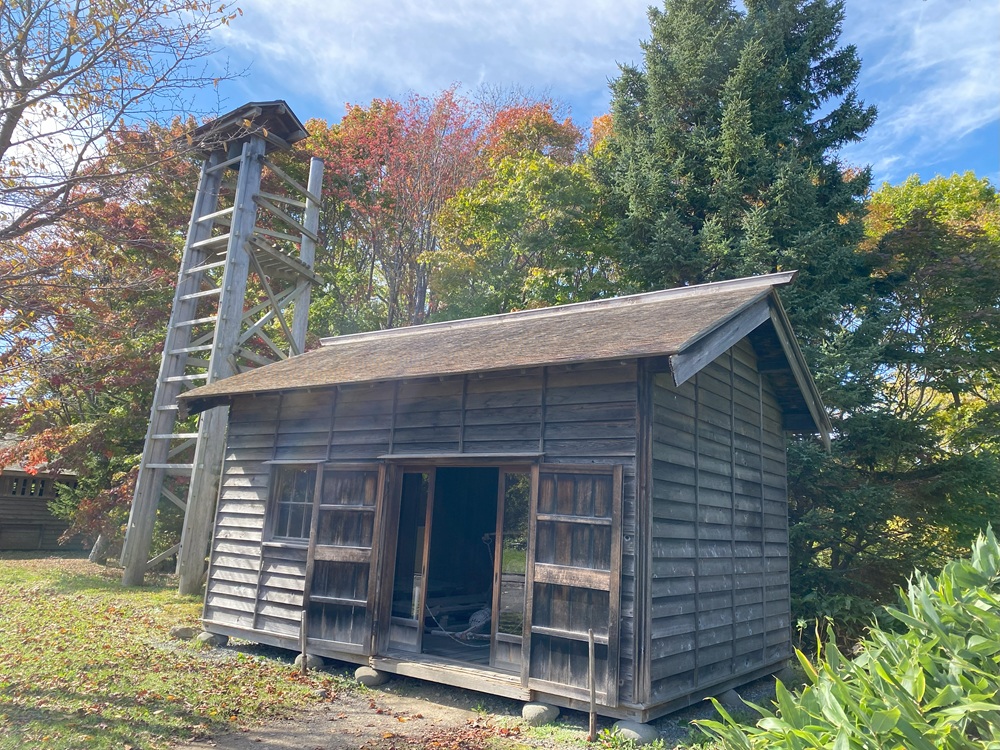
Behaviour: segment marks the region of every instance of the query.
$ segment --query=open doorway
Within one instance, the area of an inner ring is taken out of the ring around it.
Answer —
[[[487,666],[500,671],[519,672],[525,604],[525,573],[532,474],[530,467],[427,467],[405,466],[398,475],[398,514],[393,532],[395,541],[388,647],[390,651],[421,653],[451,661]]]
[[[499,469],[494,467],[442,467],[436,469],[428,557],[422,652],[458,661],[488,664],[490,656],[494,571],[495,567]]]

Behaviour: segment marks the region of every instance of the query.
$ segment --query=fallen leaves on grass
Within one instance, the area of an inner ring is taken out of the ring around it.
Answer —
[[[168,628],[179,623],[198,625],[202,603],[196,598],[177,595],[172,580],[152,581],[142,588],[124,589],[117,580],[118,573],[77,559],[18,560],[0,557],[0,692],[0,714],[3,718],[0,750],[30,749],[65,750],[85,746],[92,750],[138,746],[155,750],[176,739],[194,739],[241,722],[243,716],[257,720],[282,714],[335,692],[332,677],[323,674],[302,678],[289,664],[250,653],[203,650],[169,640]]]

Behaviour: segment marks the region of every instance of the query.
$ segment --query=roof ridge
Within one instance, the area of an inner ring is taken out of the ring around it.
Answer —
[[[592,309],[603,309],[611,307],[624,307],[700,295],[717,291],[780,286],[791,283],[798,271],[788,271],[674,288],[596,300],[591,300],[561,305],[448,321],[321,338],[321,346],[330,346],[343,342],[361,342],[373,337],[384,339],[389,336],[412,336],[427,331],[437,331],[455,328],[471,328],[504,323],[512,319],[529,320],[567,315]]]

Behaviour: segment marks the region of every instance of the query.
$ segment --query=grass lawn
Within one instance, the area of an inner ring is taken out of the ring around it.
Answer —
[[[120,572],[73,558],[0,554],[0,750],[29,749],[152,749],[166,747],[169,741],[197,739],[226,727],[244,726],[317,700],[318,692],[347,689],[345,680],[327,673],[312,673],[303,679],[289,663],[266,656],[272,650],[256,646],[210,653],[193,643],[171,640],[167,631],[174,625],[199,625],[201,597],[185,597],[176,593],[176,581],[169,577],[149,577],[143,588],[128,589],[119,585]]]

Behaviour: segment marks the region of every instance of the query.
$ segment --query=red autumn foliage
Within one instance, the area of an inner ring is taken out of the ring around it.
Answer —
[[[514,95],[499,102],[473,101],[460,96],[453,87],[432,98],[411,95],[406,101],[375,100],[366,106],[351,105],[339,125],[313,120],[307,126],[313,136],[298,147],[325,160],[325,204],[322,228],[328,242],[324,273],[330,288],[318,294],[314,310],[337,307],[323,334],[418,324],[434,311],[428,255],[438,249],[437,218],[446,201],[492,175],[492,169],[505,158],[537,153],[567,164],[574,160],[582,135],[569,120],[557,121],[555,104]]]
[[[127,508],[131,493],[129,471],[141,449],[178,263],[182,229],[186,224],[197,170],[190,160],[171,157],[170,142],[188,125],[177,121],[172,129],[122,129],[110,139],[107,159],[127,174],[133,154],[163,153],[164,159],[152,170],[131,174],[113,196],[88,201],[67,221],[44,235],[33,236],[23,250],[45,260],[45,269],[9,285],[9,275],[0,286],[0,317],[5,321],[0,340],[0,416],[19,439],[0,452],[0,465],[20,464],[31,470],[44,464],[48,470],[76,472],[79,480],[68,510],[76,505],[73,531],[99,533],[111,507]],[[0,255],[0,274],[18,266],[18,251],[6,245]]]
[[[498,111],[490,124],[485,137],[484,151],[490,157],[497,160],[529,153],[547,156],[562,164],[569,164],[574,160],[581,137],[579,130],[568,117],[560,123],[555,117],[553,104],[549,102],[518,103]]]

